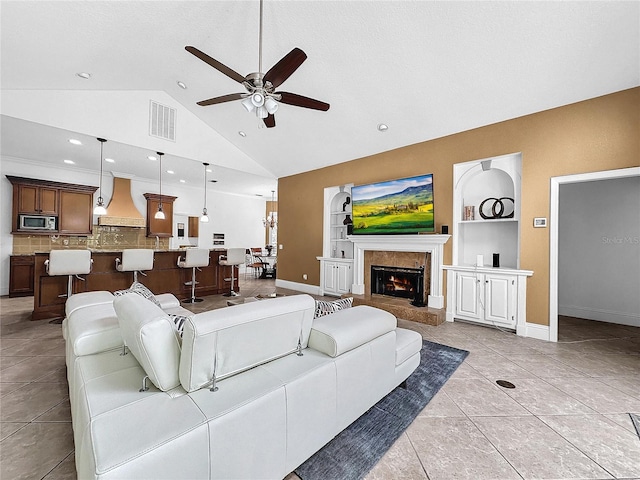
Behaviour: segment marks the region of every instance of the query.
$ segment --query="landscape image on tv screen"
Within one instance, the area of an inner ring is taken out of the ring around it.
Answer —
[[[433,174],[428,174],[419,176],[366,185],[354,186],[352,190],[352,209],[353,235],[398,234],[415,234],[423,232],[434,232]]]

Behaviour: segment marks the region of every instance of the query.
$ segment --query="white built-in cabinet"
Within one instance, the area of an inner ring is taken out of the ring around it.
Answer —
[[[351,217],[351,185],[346,186],[327,187],[324,191],[323,245],[323,255],[316,258],[320,261],[320,295],[329,295],[340,296],[350,292],[353,278],[353,244],[348,238],[348,225],[344,223],[347,216]]]
[[[447,272],[447,321],[458,319],[493,325],[514,330],[520,335],[526,335],[526,279],[534,272],[520,269],[521,154],[512,154],[493,158],[462,163],[454,165],[454,206],[452,231],[453,249],[453,264],[442,266]],[[499,266],[493,267],[493,254],[499,254]],[[473,216],[468,215],[473,210]]]

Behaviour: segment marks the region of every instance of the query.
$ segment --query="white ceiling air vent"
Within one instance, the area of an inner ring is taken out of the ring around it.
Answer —
[[[151,100],[150,103],[150,135],[156,137],[176,142],[175,141],[176,123],[176,109],[165,106]]]

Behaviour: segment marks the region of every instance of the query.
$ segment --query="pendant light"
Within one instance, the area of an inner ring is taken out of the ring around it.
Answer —
[[[202,214],[200,218],[201,222],[205,223],[209,222],[209,218],[207,212],[207,178],[206,180],[207,174],[207,168],[209,165],[209,163],[203,163],[204,167],[205,167],[204,178],[204,205]]]
[[[100,169],[99,192],[99,196],[95,207],[93,211],[93,215],[106,215],[107,213],[102,195],[102,188],[103,166],[103,145],[108,140],[101,138],[96,138],[100,143]]]
[[[277,208],[275,212],[270,212],[270,214],[265,218],[263,218],[263,226],[266,228],[275,228],[277,224]],[[275,204],[275,195],[274,197],[275,191],[273,190],[272,189],[271,208],[274,208]]]
[[[159,176],[160,184],[160,198],[158,206],[158,211],[155,213],[154,218],[156,219],[163,220],[165,219],[165,215],[163,211],[162,196],[162,156],[165,154],[162,152],[157,152],[158,157],[159,155],[160,163],[159,161],[160,167],[160,178]]]

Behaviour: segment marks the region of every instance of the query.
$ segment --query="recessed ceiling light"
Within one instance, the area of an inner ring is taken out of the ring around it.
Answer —
[[[91,76],[91,74],[86,72],[78,72],[80,73],[76,73],[76,76],[83,79],[89,79]]]
[[[115,163],[115,160],[111,158],[105,158],[105,160],[104,158],[105,162],[111,163]]]
[[[389,127],[385,124],[384,123],[380,123],[379,125],[378,123],[377,129],[382,132],[387,131]]]
[[[206,169],[206,172],[211,173],[214,171],[211,169]]]
[[[73,160],[65,159],[62,161],[66,164],[75,164],[75,162]]]
[[[186,180],[182,179],[178,180],[181,182],[179,183],[186,183]]]
[[[156,161],[158,159],[154,156],[151,156],[151,155],[147,157],[148,159],[152,161]]]
[[[243,131],[239,131],[238,134],[242,137],[246,137],[246,133]]]
[[[182,89],[187,89],[187,88],[186,84],[181,81],[177,81],[177,85]]]
[[[82,145],[82,142],[76,139],[69,139],[68,142],[74,145]]]
[[[166,173],[171,174],[173,174],[176,173],[172,170],[166,170]]]

